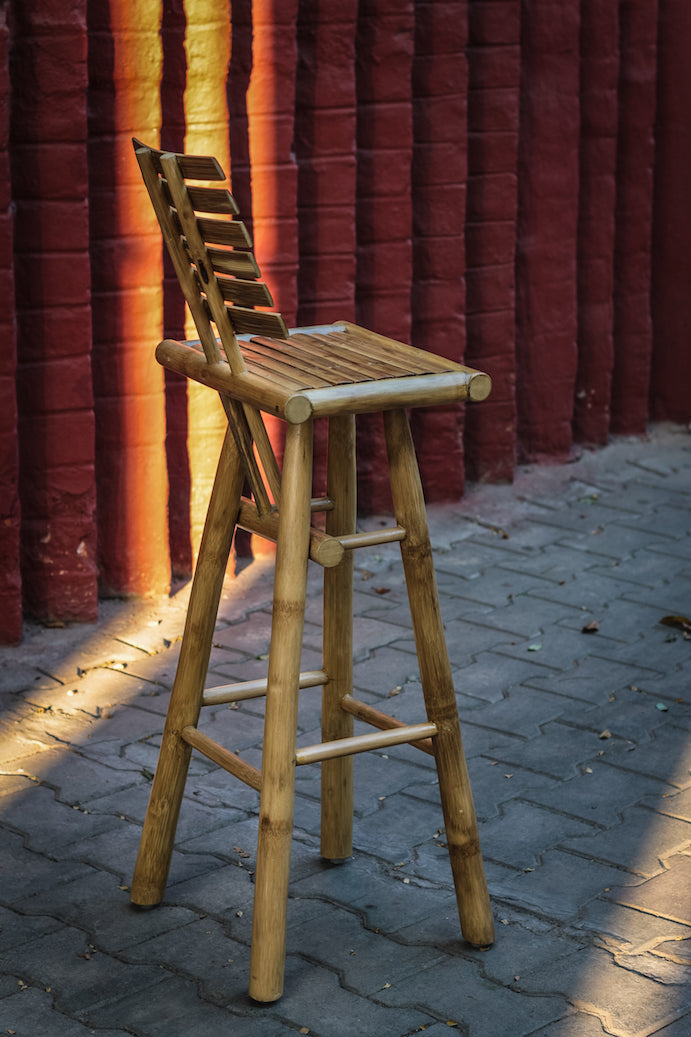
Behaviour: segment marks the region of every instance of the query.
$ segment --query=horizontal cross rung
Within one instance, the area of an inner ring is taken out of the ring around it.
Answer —
[[[341,700],[341,708],[345,711],[358,719],[382,730],[391,730],[406,727],[405,723],[349,695],[345,695]],[[414,742],[415,747],[429,754],[434,755],[433,741],[430,737],[423,740]]]
[[[212,761],[257,791],[261,791],[262,783],[261,772],[250,764],[243,760],[236,754],[224,748],[193,726],[186,726],[181,733],[181,737],[186,743],[195,748]]]
[[[371,531],[349,534],[337,537],[340,543],[345,550],[351,550],[364,547],[369,547],[392,542],[402,541],[406,536],[406,530],[399,526],[398,526],[375,531]]]
[[[202,706],[216,705],[256,698],[266,695],[267,689],[267,679],[258,679],[250,681],[240,682],[208,689],[204,692]],[[305,671],[299,675],[299,688],[305,688],[321,686],[328,682],[328,676],[325,670]]]
[[[414,742],[433,737],[438,733],[436,724],[427,722],[369,734],[359,735],[314,745],[297,750],[296,755],[296,765],[302,765],[387,747],[408,742]]]
[[[278,512],[274,511],[264,515],[260,515],[254,503],[243,497],[237,520],[238,526],[273,542],[277,542],[279,529],[279,521]],[[344,549],[339,539],[328,535],[315,527],[310,528],[310,558],[318,564],[326,568],[335,566],[343,559]]]

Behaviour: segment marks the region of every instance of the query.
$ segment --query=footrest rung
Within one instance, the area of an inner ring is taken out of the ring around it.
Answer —
[[[225,704],[265,696],[267,691],[267,679],[259,679],[250,681],[240,682],[208,689],[203,694],[202,706]],[[299,676],[299,689],[320,686],[328,683],[328,674],[322,670],[317,671],[304,671]]]
[[[407,725],[393,729],[329,741],[300,749],[296,753],[296,764],[301,765],[372,750],[434,737],[437,732],[437,725],[428,722],[415,725]]]
[[[224,748],[193,726],[186,726],[181,733],[182,739],[226,771],[232,774],[257,791],[261,791],[262,785],[262,779],[261,772],[250,764],[243,760],[236,754]]]
[[[396,526],[375,531],[369,531],[344,535],[337,537],[341,545],[345,550],[352,550],[365,547],[370,547],[404,540],[406,536],[406,530],[400,526]]]
[[[256,506],[252,501],[242,498],[237,520],[237,524],[240,528],[276,543],[278,539],[279,521],[277,509],[265,514],[260,514]],[[310,558],[325,569],[338,565],[344,554],[344,549],[338,538],[330,536],[315,527],[310,528]],[[327,507],[317,507],[313,510],[329,510],[328,506],[331,502],[325,499]]]
[[[404,722],[382,712],[350,695],[345,695],[341,700],[341,708],[358,719],[382,730],[400,729],[406,726]],[[415,747],[429,754],[434,756],[434,747],[431,737],[423,740],[414,742]]]

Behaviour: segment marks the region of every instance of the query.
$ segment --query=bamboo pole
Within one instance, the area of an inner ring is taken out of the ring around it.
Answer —
[[[438,733],[434,742],[441,801],[462,930],[465,939],[474,945],[487,946],[494,942],[494,926],[482,860],[477,823],[463,747],[454,689],[439,604],[422,488],[406,413],[400,410],[384,413],[384,423],[396,520],[407,530],[407,539],[400,543],[428,719],[437,725]]]
[[[143,829],[131,890],[131,901],[141,906],[157,905],[163,897],[169,869],[178,817],[186,779],[191,749],[180,733],[185,727],[196,726],[201,706],[218,606],[232,542],[244,474],[232,435],[228,429],[223,445],[209,506],[192,587],[177,671],[165,725],[159,757]]]
[[[185,742],[200,752],[213,762],[257,791],[261,791],[261,772],[239,756],[220,745],[195,727],[189,726],[182,729],[181,735]]]
[[[347,759],[355,754],[406,743],[413,743],[433,738],[438,731],[434,723],[426,722],[415,725],[407,725],[329,741],[298,749],[296,753],[296,765],[304,765],[322,761],[334,762]]]
[[[324,668],[329,675],[329,682],[324,687],[322,697],[322,742],[346,738],[353,735],[353,719],[340,708],[341,698],[352,691],[353,669],[353,596],[354,564],[352,552],[347,552],[338,566],[324,571],[324,619],[323,638]],[[356,526],[356,483],[355,418],[350,414],[329,420],[328,448],[327,495],[334,500],[334,509],[326,513],[326,533],[336,538],[354,534]],[[346,860],[352,853],[353,785],[353,762],[350,756],[326,761],[321,768],[321,856],[333,862]]]
[[[282,994],[285,959],[287,901],[294,800],[298,688],[304,619],[309,541],[312,462],[312,422],[288,427],[284,454],[283,497],[276,560],[272,630],[267,692],[260,809],[249,989],[250,997],[261,1002],[275,1001]]]

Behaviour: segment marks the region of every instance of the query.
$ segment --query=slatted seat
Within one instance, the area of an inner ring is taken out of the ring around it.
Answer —
[[[352,853],[352,755],[405,742],[435,757],[452,871],[463,935],[472,945],[491,945],[494,931],[437,592],[422,491],[405,408],[485,399],[491,388],[487,375],[343,321],[327,326],[289,330],[274,309],[232,194],[219,184],[225,175],[214,158],[161,152],[134,141],[137,159],[200,339],[196,342],[161,341],[155,355],[168,368],[218,391],[229,421],[197,561],[178,667],[132,885],[131,900],[142,907],[157,904],[164,894],[191,750],[195,749],[261,793],[249,993],[256,1001],[273,1001],[282,994],[286,939],[286,916],[296,766],[319,762],[322,770],[322,857],[344,862]],[[353,550],[389,542],[400,543],[426,710],[418,723],[407,725],[353,696]],[[277,542],[271,643],[267,679],[206,689],[207,670],[222,585],[236,526]],[[396,524],[375,533],[358,533],[356,523],[355,415],[380,411],[383,417]],[[262,766],[256,769],[197,728],[202,706],[264,697],[266,701]],[[323,666],[319,670],[300,672],[308,559],[324,568]],[[322,686],[322,742],[297,746],[297,707],[300,688]],[[313,418],[328,417],[328,462],[326,495],[314,498],[312,488]],[[282,417],[286,431],[283,467],[280,471],[261,415]],[[355,734],[355,719],[376,730]],[[313,524],[312,515],[324,512],[324,529]]]

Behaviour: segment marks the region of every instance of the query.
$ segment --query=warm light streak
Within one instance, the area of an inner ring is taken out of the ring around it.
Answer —
[[[101,457],[99,506],[99,530],[106,585],[124,593],[160,593],[168,588],[170,577],[167,544],[167,479],[164,448],[165,432],[163,376],[152,351],[162,331],[162,298],[159,232],[133,157],[131,139],[134,134],[156,146],[161,119],[159,87],[162,70],[162,48],[160,36],[161,4],[155,0],[110,0],[110,33],[113,49],[113,80],[112,145],[109,138],[103,144],[104,165],[112,154],[113,168],[109,188],[113,192],[109,208],[103,205],[100,230],[106,245],[100,280],[111,282],[101,310],[95,304],[95,350],[100,368],[101,398],[98,416]]]
[[[185,0],[186,28],[185,46],[187,61],[187,79],[184,100],[186,125],[185,152],[192,154],[210,154],[217,158],[228,176],[230,167],[226,88],[231,49],[230,4],[211,0]],[[218,397],[212,390],[188,380],[188,450],[191,476],[190,529],[193,557],[196,558],[218,458],[227,422]],[[189,314],[185,333],[190,338],[197,338]]]

